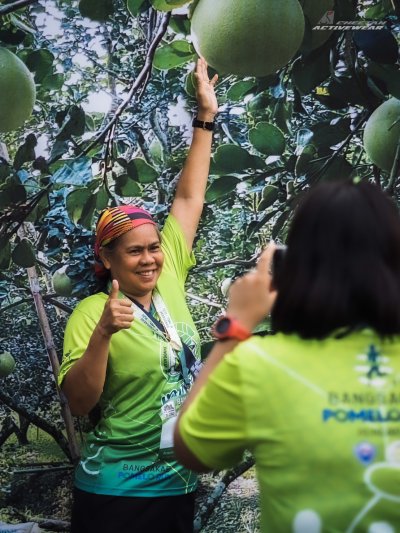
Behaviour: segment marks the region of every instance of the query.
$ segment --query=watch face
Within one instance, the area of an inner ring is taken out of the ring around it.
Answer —
[[[222,318],[221,318],[216,325],[216,330],[218,334],[224,334],[228,331],[231,324],[231,320],[228,318],[224,318],[226,317]]]

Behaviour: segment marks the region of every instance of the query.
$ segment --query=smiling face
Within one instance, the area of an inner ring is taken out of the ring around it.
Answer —
[[[150,301],[152,292],[155,287],[163,266],[164,255],[161,249],[160,237],[154,225],[150,224],[144,224],[125,233],[117,239],[114,245],[109,249],[107,246],[100,249],[100,255],[105,267],[111,271],[111,279],[118,279],[120,289],[126,296],[135,298],[141,303],[146,304]]]

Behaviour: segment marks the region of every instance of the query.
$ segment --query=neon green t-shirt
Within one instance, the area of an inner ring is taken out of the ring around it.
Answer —
[[[240,344],[221,361],[198,396],[182,417],[180,427],[183,441],[202,463],[213,469],[225,469],[240,461],[244,449],[249,449],[255,457],[261,502],[261,528],[263,533],[400,532],[400,339],[384,343],[371,331],[365,330],[340,339],[304,340],[296,336],[254,337]]]
[[[85,491],[99,494],[149,497],[179,495],[194,491],[196,487],[196,475],[175,462],[172,452],[172,426],[173,418],[188,393],[178,366],[171,368],[167,342],[162,340],[144,323],[135,318],[129,330],[122,330],[113,335],[111,340],[105,385],[100,399],[101,419],[93,431],[88,434],[82,452],[82,458],[76,470],[75,485]],[[167,220],[162,233],[162,248],[165,256],[163,268],[156,287],[160,294],[182,340],[190,347],[196,358],[200,361],[200,340],[186,304],[184,286],[188,270],[195,264],[193,255],[189,253],[183,233],[176,219],[170,215]],[[66,328],[64,342],[64,354],[59,377],[60,386],[72,364],[84,354],[93,331],[101,316],[107,297],[106,293],[98,293],[81,301],[70,317]]]

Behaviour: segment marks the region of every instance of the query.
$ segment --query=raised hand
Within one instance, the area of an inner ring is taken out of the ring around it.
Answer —
[[[126,298],[120,299],[118,298],[119,292],[119,285],[118,281],[113,279],[110,293],[99,322],[98,327],[103,335],[110,336],[122,329],[129,329],[134,318],[130,300]]]
[[[206,121],[213,121],[215,115],[218,111],[218,103],[216,97],[214,88],[218,78],[217,74],[210,80],[208,76],[207,67],[207,62],[202,58],[198,58],[194,75],[196,80],[196,94],[198,105],[198,119]]]
[[[229,288],[229,300],[227,310],[227,314],[234,317],[251,331],[269,314],[274,304],[277,293],[272,287],[272,279],[270,269],[272,259],[275,249],[275,243],[270,243],[260,256],[256,268],[236,280]]]

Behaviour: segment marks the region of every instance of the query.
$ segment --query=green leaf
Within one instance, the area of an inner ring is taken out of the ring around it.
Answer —
[[[286,142],[283,133],[279,128],[268,122],[259,122],[257,126],[249,131],[249,139],[252,145],[260,152],[267,156],[278,155],[282,155],[286,146]]]
[[[285,133],[291,133],[291,121],[293,109],[293,105],[292,102],[286,102],[286,99],[280,98],[277,102],[274,108],[273,112],[272,117],[278,127]]]
[[[225,144],[218,147],[213,157],[213,162],[211,174],[220,174],[238,173],[242,172],[246,169],[252,167],[252,157],[250,153],[244,149],[234,144]]]
[[[145,0],[127,0],[127,8],[130,14],[134,17],[136,17],[140,12],[142,7],[145,2]]]
[[[296,176],[299,177],[306,174],[310,170],[309,163],[314,159],[318,152],[315,146],[311,144],[304,146],[296,162],[295,171]]]
[[[79,106],[73,105],[69,110],[66,116],[62,126],[56,137],[58,141],[68,140],[72,135],[77,136],[81,136],[85,132],[86,122],[86,118],[84,110]]]
[[[271,98],[268,92],[263,92],[257,95],[247,102],[246,107],[247,111],[253,113],[262,112],[266,112],[271,101]]]
[[[149,165],[144,159],[140,158],[136,158],[128,162],[127,169],[128,174],[131,179],[144,184],[151,183],[155,182],[158,178],[158,174],[155,168]]]
[[[390,0],[380,0],[377,4],[370,7],[366,10],[364,15],[365,19],[370,20],[379,20],[384,18],[388,15],[393,12],[393,5]]]
[[[373,62],[370,62],[367,70],[369,75],[377,78],[385,83],[388,90],[390,94],[396,98],[400,99],[400,71],[398,66],[394,65],[384,65]]]
[[[8,239],[4,238],[0,238],[0,269],[2,270],[6,270],[9,268],[11,259],[11,245]]]
[[[56,171],[52,177],[51,182],[66,185],[85,185],[90,182],[92,178],[91,159],[85,157],[81,157],[75,160],[71,160]]]
[[[41,82],[41,86],[42,88],[50,91],[52,90],[57,91],[61,89],[65,81],[64,75],[60,73],[55,73],[57,74],[50,74],[44,77],[42,81]]]
[[[142,194],[142,190],[139,184],[131,179],[126,173],[117,177],[115,183],[115,191],[119,196],[128,197],[140,197]]]
[[[95,21],[102,22],[106,21],[109,17],[113,14],[114,10],[113,0],[80,0],[79,5],[79,10],[81,15]]]
[[[15,156],[13,165],[14,169],[18,170],[26,162],[33,161],[36,157],[34,148],[37,144],[37,140],[35,134],[30,134],[26,137],[25,141],[18,149]]]
[[[350,177],[354,170],[352,165],[348,162],[344,156],[339,156],[334,159],[324,170],[320,175],[320,179],[327,181],[332,181],[340,179],[346,179]]]
[[[96,197],[96,210],[101,211],[107,207],[109,200],[109,196],[104,186],[101,186],[99,190]]]
[[[178,16],[172,16],[170,20],[169,26],[175,33],[179,34],[188,35],[190,32],[190,23],[188,19],[186,18],[182,18],[181,16],[177,17]]]
[[[66,208],[69,218],[75,225],[79,224],[91,230],[91,225],[95,207],[96,207],[96,195],[88,188],[81,188],[73,191],[68,194],[66,200]]]
[[[235,83],[231,86],[227,92],[227,98],[233,101],[237,102],[243,100],[244,96],[250,92],[257,87],[257,82],[250,80],[240,81]]]
[[[302,95],[308,95],[314,88],[325,80],[330,76],[330,47],[323,46],[312,52],[304,58],[300,57],[294,62],[292,70],[292,80]]]
[[[277,219],[273,228],[271,234],[272,239],[276,239],[280,234],[285,224],[289,217],[290,211],[288,210],[282,212]]]
[[[35,256],[33,248],[29,240],[24,237],[15,247],[12,253],[12,259],[15,264],[19,266],[24,268],[28,268],[34,266],[35,262]]]
[[[178,40],[173,42],[157,49],[154,58],[153,64],[155,68],[162,70],[168,70],[184,64],[194,59],[196,55],[194,50],[191,44],[184,40]]]
[[[214,180],[212,184],[208,187],[205,198],[207,202],[211,203],[231,193],[235,190],[237,185],[240,181],[236,176],[223,176]]]
[[[351,120],[347,118],[340,119],[330,122],[320,122],[309,128],[313,133],[311,144],[312,143],[318,148],[322,148],[324,149],[329,148],[345,140],[350,133]]]
[[[263,190],[262,195],[262,199],[259,205],[258,206],[258,211],[262,211],[266,209],[272,205],[278,199],[279,195],[279,188],[275,186],[271,185],[266,185]]]
[[[52,73],[53,66],[54,56],[48,49],[40,49],[34,51],[27,55],[25,63],[30,70],[35,73],[35,82],[40,83],[48,75]]]
[[[6,183],[1,186],[0,193],[0,209],[11,206],[15,208],[15,204],[21,203],[26,201],[26,191],[24,186],[16,181],[8,179]]]
[[[194,74],[193,72],[189,72],[186,77],[185,82],[185,90],[188,95],[194,98],[196,95],[196,90]]]

